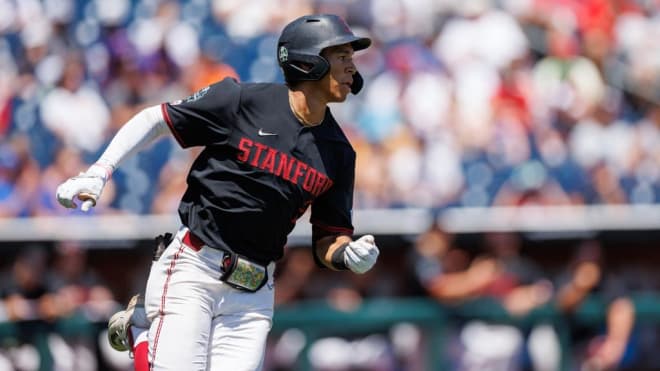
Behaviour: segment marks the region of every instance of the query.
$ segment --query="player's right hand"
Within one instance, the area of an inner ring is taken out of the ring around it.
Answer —
[[[344,251],[344,263],[349,269],[355,273],[361,274],[366,272],[372,268],[375,264],[379,255],[379,250],[375,243],[374,237],[371,235],[366,235],[357,240],[349,243]]]
[[[65,207],[70,208],[77,208],[75,201],[76,197],[83,202],[81,210],[86,211],[92,206],[95,206],[97,201],[101,195],[109,174],[107,170],[102,166],[94,164],[86,171],[77,176],[70,178],[63,183],[59,185],[56,192],[56,196],[59,203]]]

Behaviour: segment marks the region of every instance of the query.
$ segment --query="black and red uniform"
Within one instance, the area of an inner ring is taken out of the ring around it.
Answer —
[[[286,240],[298,219],[311,204],[311,224],[327,233],[352,235],[353,231],[351,212],[352,208],[355,160],[355,152],[327,107],[322,125],[310,127],[302,126],[289,106],[288,89],[285,85],[269,83],[240,83],[228,78],[199,91],[184,101],[162,104],[163,116],[181,147],[201,146],[205,147],[193,164],[187,178],[188,187],[183,197],[178,210],[182,222],[196,236],[209,246],[232,251],[264,264],[281,259]]]

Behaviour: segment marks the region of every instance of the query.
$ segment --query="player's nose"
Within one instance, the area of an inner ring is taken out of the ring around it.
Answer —
[[[356,73],[357,71],[357,69],[354,63],[352,61],[350,62],[349,62],[347,67],[346,68],[346,72],[351,74],[352,75]]]

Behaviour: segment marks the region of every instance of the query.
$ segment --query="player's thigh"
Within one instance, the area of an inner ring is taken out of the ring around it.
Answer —
[[[249,313],[244,315],[236,315],[220,316],[215,319],[212,331],[212,346],[209,357],[209,370],[214,371],[230,370],[235,371],[250,371],[261,370],[262,366],[267,337],[271,327],[272,321],[271,316],[260,313]]]
[[[261,370],[262,366],[267,337],[272,325],[272,319],[274,311],[274,276],[275,264],[271,263],[267,268],[269,279],[266,285],[253,294],[231,288],[223,284],[223,296],[226,300],[219,305],[219,316],[213,319],[211,346],[209,354],[209,370],[216,371],[232,370],[245,371]]]
[[[210,342],[210,318],[204,315],[199,316],[194,312],[188,312],[188,314],[170,313],[155,318],[149,331],[149,354],[148,358],[153,370],[163,371],[168,370],[174,371],[181,370],[203,371],[207,369],[208,349]]]
[[[212,323],[216,292],[220,284],[199,260],[196,252],[178,243],[174,242],[164,253],[160,260],[155,262],[151,269],[145,295],[145,309],[152,322],[149,332],[149,358],[155,370],[206,370]]]
[[[212,318],[216,300],[221,291],[222,285],[218,278],[220,274],[218,263],[212,264],[197,251],[193,250],[181,243],[177,237],[166,249],[160,258],[152,264],[149,275],[145,292],[145,310],[149,320],[153,320],[159,315],[172,313],[184,313],[188,311],[209,311]]]

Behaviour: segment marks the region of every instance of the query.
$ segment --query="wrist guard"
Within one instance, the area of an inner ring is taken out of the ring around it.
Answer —
[[[344,254],[345,250],[349,243],[344,243],[333,252],[330,263],[332,267],[338,270],[347,270],[348,268],[345,263]]]

